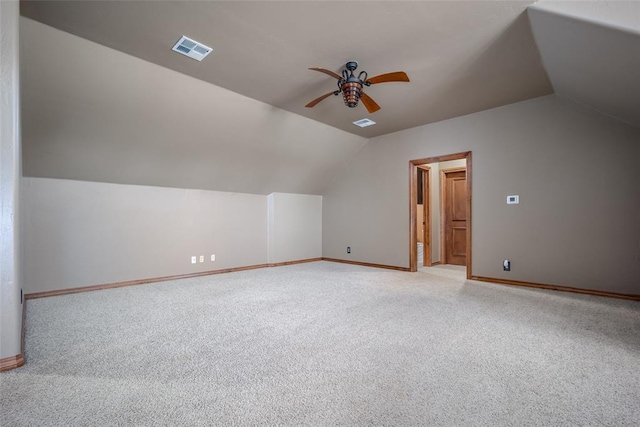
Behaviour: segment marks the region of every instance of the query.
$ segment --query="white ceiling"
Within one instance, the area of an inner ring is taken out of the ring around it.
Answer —
[[[287,1],[283,2],[263,1],[129,1],[23,1],[21,7],[23,15],[68,32],[286,110],[361,136],[370,137],[463,115],[551,93],[552,89],[533,39],[525,8],[534,1],[372,1]],[[347,108],[339,97],[329,97],[312,109],[303,108],[309,101],[336,88],[334,78],[309,69],[318,65],[338,72],[352,58],[371,76],[402,69],[407,72],[412,82],[378,84],[365,90],[383,109],[370,115],[361,105],[354,109]],[[171,47],[183,34],[214,48],[214,52],[201,63],[171,51]],[[363,129],[355,127],[351,122],[368,116],[379,124]]]

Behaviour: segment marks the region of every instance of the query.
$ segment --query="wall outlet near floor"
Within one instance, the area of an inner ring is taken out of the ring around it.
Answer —
[[[211,261],[215,261],[215,254],[212,254],[211,257]]]
[[[510,271],[511,269],[511,265],[509,260],[504,260],[503,263],[503,270],[506,271]]]
[[[191,263],[194,264],[197,262],[196,256],[192,256],[191,259]]]
[[[201,255],[199,258],[200,263],[203,263],[204,261],[204,255]]]
[[[351,249],[349,245],[346,249],[346,251],[349,255],[351,253]]]

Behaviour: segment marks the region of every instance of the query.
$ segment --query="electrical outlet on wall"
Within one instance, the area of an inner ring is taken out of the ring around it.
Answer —
[[[211,257],[211,261],[215,261],[215,254],[212,254]]]
[[[349,245],[346,249],[346,251],[349,255],[351,252],[351,248]]]
[[[199,258],[200,263],[203,263],[204,261],[204,255],[201,255]]]
[[[196,257],[197,256],[192,256],[191,259],[191,263],[194,264],[197,262]]]

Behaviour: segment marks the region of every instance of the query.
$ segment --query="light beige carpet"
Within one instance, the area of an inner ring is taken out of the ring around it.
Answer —
[[[198,425],[426,425],[485,426],[562,425],[640,426],[640,305],[635,302],[464,281],[464,270],[437,266],[414,274],[325,262],[318,262],[27,301],[26,366],[0,375],[0,426]]]

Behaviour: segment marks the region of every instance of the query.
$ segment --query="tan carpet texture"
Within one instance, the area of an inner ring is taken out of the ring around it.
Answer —
[[[196,425],[306,425],[465,426],[583,425],[640,426],[640,306],[637,302],[466,281],[462,270],[443,266],[408,273],[327,262],[294,265],[47,298],[27,301],[26,366],[0,375],[0,426]]]

